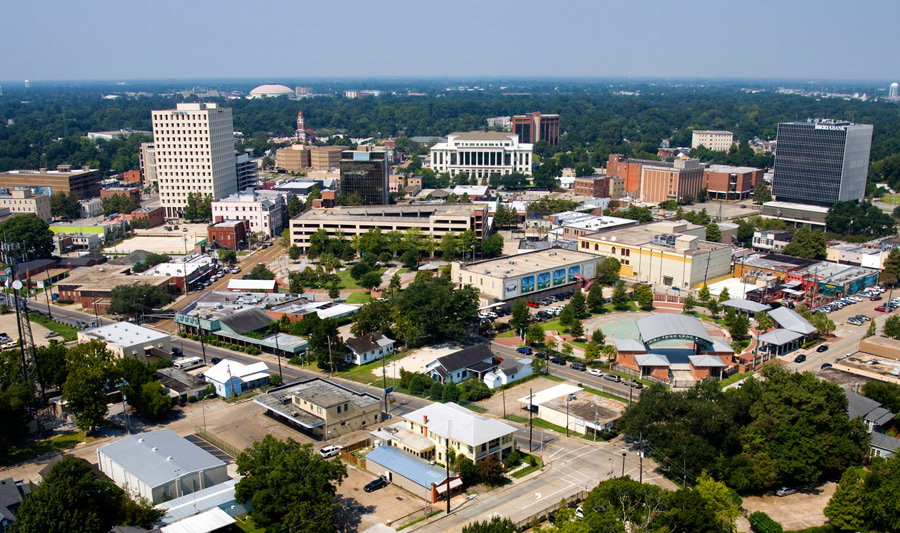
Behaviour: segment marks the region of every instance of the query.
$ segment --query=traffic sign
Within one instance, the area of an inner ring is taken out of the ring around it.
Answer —
[[[389,393],[393,392],[393,387],[389,387],[385,389],[385,394],[389,394]]]

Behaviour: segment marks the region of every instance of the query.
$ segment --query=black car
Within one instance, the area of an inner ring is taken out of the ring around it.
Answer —
[[[826,345],[821,345],[816,350],[819,354],[828,350],[828,346]]]
[[[366,492],[372,492],[379,489],[387,486],[387,482],[382,478],[379,478],[365,485],[364,490]]]
[[[218,357],[215,357],[211,358],[211,363],[214,365],[219,364],[222,360],[222,359]]]
[[[573,363],[570,365],[572,369],[580,371],[586,371],[586,365],[583,363],[575,362],[577,363]]]
[[[173,347],[172,349],[172,353],[180,357],[181,356],[183,356],[183,351],[179,348]]]
[[[801,363],[805,361],[806,360],[806,356],[803,354],[799,354],[801,355],[797,355],[794,360],[795,363]]]
[[[823,363],[820,368],[823,369],[831,368],[833,365],[830,363]]]
[[[542,310],[538,312],[537,312],[535,316],[539,319],[547,319],[552,317],[554,315],[546,311]]]
[[[555,364],[557,364],[562,366],[566,366],[567,364],[566,360],[564,358],[560,357],[553,357],[550,361]]]
[[[632,388],[638,389],[642,389],[644,385],[640,382],[636,380],[632,380],[629,384]]]
[[[535,357],[546,360],[549,359],[549,355],[543,352],[537,352],[536,354],[535,352]]]

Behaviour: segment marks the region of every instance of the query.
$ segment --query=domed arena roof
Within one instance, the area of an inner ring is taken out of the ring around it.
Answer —
[[[294,93],[293,90],[283,85],[275,84],[266,84],[257,87],[250,91],[250,97],[267,97],[288,95]]]

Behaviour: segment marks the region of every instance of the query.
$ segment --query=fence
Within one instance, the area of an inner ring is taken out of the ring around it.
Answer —
[[[235,458],[241,453],[241,450],[220,438],[198,426],[195,426],[195,434]]]
[[[660,301],[672,303],[684,303],[685,298],[681,296],[676,294],[658,293],[654,293],[654,301]]]

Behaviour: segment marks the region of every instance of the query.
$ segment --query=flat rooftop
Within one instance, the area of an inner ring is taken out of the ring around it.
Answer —
[[[567,402],[566,398],[572,396],[564,395],[542,402],[540,406],[546,408],[565,413],[568,405],[568,412],[571,417],[582,420],[588,424],[598,421],[605,423],[619,418],[627,407],[625,403],[583,391],[572,393],[576,399]]]
[[[252,308],[269,309],[290,304],[308,304],[309,301],[297,294],[240,292],[219,291],[205,293],[200,297],[182,310],[181,314],[198,317],[207,320],[219,320],[230,316],[240,311]]]
[[[293,218],[298,219],[309,220],[347,219],[357,217],[376,217],[393,221],[399,221],[419,218],[424,219],[433,216],[463,216],[470,217],[474,212],[484,210],[484,205],[466,204],[445,205],[405,206],[401,205],[354,207],[338,207],[326,209],[312,209]]]
[[[371,394],[358,392],[326,380],[316,378],[297,385],[292,388],[291,395],[322,407],[330,407],[349,402],[361,407],[367,407],[379,403],[380,399]]]
[[[519,137],[516,133],[506,132],[482,131],[471,131],[467,132],[458,132],[450,133],[448,137],[453,136],[458,140],[508,140],[512,136]]]
[[[148,276],[128,275],[123,272],[130,270],[131,266],[123,266],[97,265],[99,266],[77,268],[71,272],[70,276],[58,282],[58,286],[67,288],[73,287],[80,291],[111,291],[115,286],[144,284],[162,286],[167,284],[170,278],[166,276]]]
[[[57,177],[71,177],[92,172],[99,172],[99,169],[90,169],[86,170],[82,169],[73,169],[69,170],[47,170],[43,171],[37,170],[12,170],[5,172],[0,172],[0,176],[9,175],[19,175]]]
[[[144,343],[152,343],[156,341],[171,338],[170,334],[166,334],[127,322],[119,322],[86,330],[83,334],[117,346],[132,346]]]
[[[756,172],[762,170],[754,167],[737,166],[723,165],[717,165],[715,164],[710,166],[706,169],[711,172],[724,173],[735,173],[739,174]]]
[[[818,206],[790,202],[776,201],[771,201],[763,204],[764,207],[770,207],[778,209],[788,209],[813,212],[827,215],[830,207]]]
[[[772,270],[778,270],[798,268],[802,268],[816,263],[818,261],[779,254],[755,254],[744,257],[739,263],[743,265],[746,270],[747,267],[754,268],[762,268]]]
[[[607,241],[611,244],[618,243],[631,246],[638,246],[643,248],[691,256],[725,248],[730,248],[729,244],[715,243],[699,239],[696,240],[696,249],[678,250],[673,246],[668,246],[654,243],[650,241],[659,234],[672,233],[666,230],[665,223],[661,227],[660,223],[647,223],[636,226],[628,227],[618,227],[585,235],[579,238],[595,241]],[[674,233],[675,237],[688,236],[684,234]]]
[[[572,251],[559,248],[552,248],[489,260],[459,266],[462,272],[469,272],[498,277],[510,277],[577,264],[591,260],[597,260],[598,256],[583,252]]]

